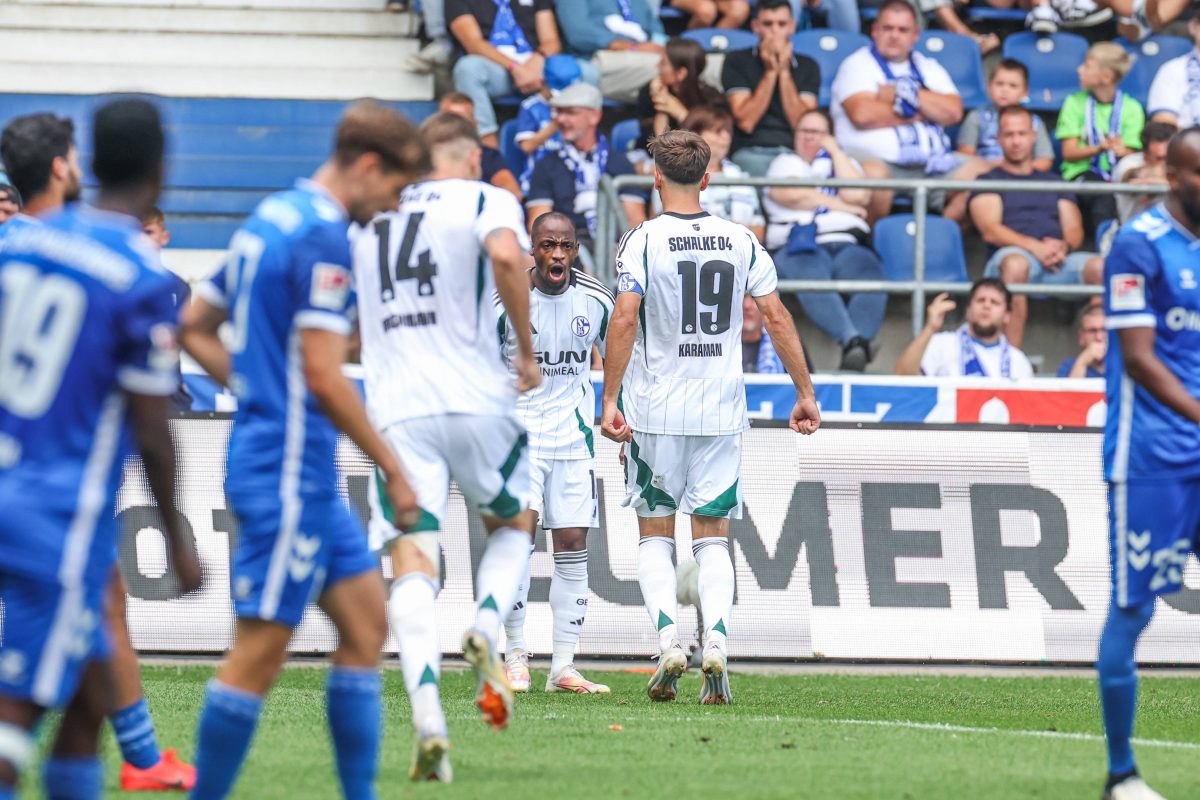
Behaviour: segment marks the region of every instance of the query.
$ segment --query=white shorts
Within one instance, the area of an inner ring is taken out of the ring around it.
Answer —
[[[635,432],[626,452],[626,473],[627,495],[624,505],[633,507],[640,517],[666,517],[678,511],[689,514],[740,519],[742,512],[742,496],[740,481],[742,434],[702,437]]]
[[[502,519],[508,519],[529,508],[531,498],[527,432],[517,417],[451,414],[407,420],[391,426],[381,434],[395,450],[420,505],[421,519],[405,533],[440,531],[445,520],[451,478],[457,483],[468,504],[482,513]],[[372,549],[381,551],[402,534],[394,527],[381,480],[377,472],[375,484],[368,493],[370,511],[369,536]]]
[[[568,528],[589,528],[598,527],[598,510],[594,466],[591,459],[558,460],[533,458],[530,464],[530,474],[532,493],[531,508],[538,513],[542,528],[546,530],[556,530]]]

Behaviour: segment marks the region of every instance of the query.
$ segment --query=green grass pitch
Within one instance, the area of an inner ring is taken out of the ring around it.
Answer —
[[[681,682],[680,700],[672,704],[651,704],[644,694],[645,674],[587,672],[612,686],[612,695],[580,697],[540,692],[545,673],[534,672],[534,691],[517,698],[516,717],[507,732],[492,732],[478,720],[472,701],[475,682],[469,673],[446,671],[442,685],[453,744],[454,784],[411,784],[407,778],[413,737],[401,674],[395,669],[385,673],[385,734],[377,786],[379,798],[697,798],[974,798],[1097,798],[1103,785],[1105,757],[1094,681],[1067,677],[1015,678],[825,675],[773,676],[737,674],[731,677],[736,705],[718,708],[697,706],[699,675],[693,670]],[[323,714],[325,669],[287,669],[269,699],[252,750],[233,796],[240,799],[338,797]],[[1143,678],[1137,733],[1139,766],[1152,785],[1169,798],[1200,797],[1200,679],[1177,677]],[[143,674],[161,746],[177,748],[185,759],[193,755],[195,722],[205,683],[214,671],[207,667],[146,667]],[[136,797],[117,792],[118,756],[110,735],[105,743],[110,797]],[[21,797],[41,797],[31,784]]]

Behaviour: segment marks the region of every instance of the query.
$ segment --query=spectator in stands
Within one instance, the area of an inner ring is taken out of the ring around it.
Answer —
[[[544,89],[546,59],[562,52],[552,0],[447,0],[446,12],[451,32],[466,53],[453,65],[454,88],[472,98],[480,137],[486,146],[498,147],[498,125],[491,99],[516,93],[526,97]]]
[[[742,302],[743,314],[742,345],[743,369],[747,373],[778,374],[786,372],[774,348],[769,335],[764,326],[762,315],[753,299],[750,295],[745,295]]]
[[[1129,154],[1119,161],[1114,172],[1114,182],[1138,185],[1166,185],[1166,154],[1169,141],[1179,130],[1173,123],[1151,120],[1143,129],[1141,151]],[[1118,221],[1122,224],[1161,200],[1162,196],[1157,194],[1117,194],[1116,199]]]
[[[652,137],[680,127],[691,110],[699,106],[722,102],[721,94],[700,79],[706,65],[706,53],[699,43],[688,39],[676,38],[668,41],[658,66],[658,74],[648,85],[639,90],[635,111],[640,124],[640,148],[644,148]]]
[[[1027,29],[1039,34],[1053,34],[1061,28],[1065,28],[1094,42],[1116,38],[1116,20],[1107,0],[1035,0],[1025,21]]]
[[[727,159],[732,139],[733,119],[729,109],[722,104],[713,106],[698,106],[683,120],[682,129],[699,134],[710,147],[710,161],[707,169],[710,177],[738,178],[747,176],[737,165]],[[747,226],[761,242],[765,232],[765,226],[757,190],[751,186],[718,185],[711,183],[701,192],[700,201],[702,208],[710,214]]]
[[[1006,283],[1076,284],[1080,282],[1101,284],[1103,270],[1102,259],[1095,253],[1078,251],[1084,239],[1080,210],[1065,184],[1061,193],[995,191],[980,187],[970,198],[970,217],[989,248],[989,256],[984,272],[985,277],[999,278]],[[1004,163],[979,177],[982,184],[994,180],[1036,182],[1060,180],[1052,173],[1036,170],[1031,160],[1035,137],[1031,112],[1019,106],[1011,106],[1000,111],[999,137]],[[1005,332],[1012,345],[1021,346],[1028,312],[1028,298],[1020,295],[1010,303],[1011,313],[1005,327]]]
[[[523,198],[523,192],[502,154],[495,147],[485,146],[482,149],[482,180],[494,186],[510,191],[520,200]],[[464,117],[474,122],[474,104],[470,97],[460,92],[453,92],[444,96],[439,103],[438,110]]]
[[[789,187],[769,188],[764,202],[769,222],[766,245],[773,255],[780,278],[798,280],[884,280],[880,258],[869,248],[870,228],[865,219],[869,190]],[[871,359],[870,343],[880,331],[886,308],[886,294],[859,292],[846,297],[838,293],[799,292],[796,296],[807,317],[842,346],[840,370],[863,371]],[[794,152],[778,156],[769,167],[768,178],[862,178],[860,165],[844,153],[831,134],[832,124],[825,111],[815,110],[804,113],[796,130]]]
[[[555,151],[561,146],[562,139],[550,103],[554,93],[561,91],[582,78],[579,64],[573,57],[560,54],[547,58],[544,70],[545,84],[541,90],[525,99],[520,105],[516,120],[515,142],[526,156],[526,166],[519,178],[519,183],[523,192],[528,192],[529,182],[535,164],[545,153]]]
[[[934,377],[977,377],[1019,380],[1033,377],[1033,368],[1024,353],[1006,339],[1003,330],[1007,323],[1013,297],[1004,283],[994,278],[982,278],[972,286],[965,314],[965,322],[954,331],[941,331],[947,315],[957,306],[947,293],[938,294],[927,308],[925,327],[897,360],[896,370],[897,375],[924,375]]]
[[[1081,310],[1078,320],[1078,334],[1081,351],[1078,356],[1064,360],[1058,369],[1057,378],[1101,378],[1105,376],[1105,362],[1107,350],[1107,339],[1106,318],[1104,307],[1098,304],[1088,304]]]
[[[0,182],[0,225],[20,212],[22,207],[19,193],[13,186],[5,182]]]
[[[1145,115],[1140,102],[1118,89],[1118,85],[1132,67],[1132,57],[1119,45],[1108,41],[1091,46],[1083,63],[1077,68],[1081,90],[1068,96],[1058,116],[1056,136],[1062,143],[1062,175],[1067,181],[1111,182],[1113,168],[1121,158],[1140,148]],[[1091,234],[1101,222],[1117,218],[1114,195],[1082,195],[1080,202],[1086,231]]]
[[[635,174],[624,154],[610,149],[607,139],[598,131],[603,101],[600,91],[590,84],[579,82],[558,93],[551,101],[563,142],[559,149],[538,161],[532,174],[526,207],[528,220],[533,221],[543,213],[554,211],[566,214],[575,221],[584,266],[589,267],[590,252],[596,231],[597,205],[600,178],[604,174],[612,176]],[[646,192],[626,190],[620,198],[630,228],[646,219]]]
[[[775,156],[791,151],[793,133],[803,113],[816,107],[820,84],[820,71],[815,61],[792,50],[792,38],[797,28],[789,0],[758,0],[750,28],[760,39],[755,48],[735,51],[726,55],[722,72],[722,83],[736,123],[732,147],[734,161],[751,175],[763,176]]]
[[[745,0],[668,0],[669,6],[689,16],[688,29],[716,28],[740,29],[750,15],[750,4]]]
[[[862,20],[858,0],[796,0],[792,4],[794,16],[799,19],[802,6],[825,14],[827,28],[856,34],[861,32]]]
[[[420,51],[406,58],[405,65],[410,71],[420,74],[427,74],[450,63],[453,55],[453,49],[446,25],[445,0],[421,0],[421,10],[424,26],[424,32],[429,41]]]
[[[171,235],[166,225],[165,213],[157,207],[152,207],[139,220],[144,234],[157,251],[161,252],[170,243]],[[194,402],[183,378],[180,361],[176,360],[177,387],[171,398],[175,410],[179,412],[190,411]],[[176,310],[180,311],[190,296],[190,287],[183,279],[175,277],[176,288],[173,295]]]
[[[1028,69],[1021,62],[1010,59],[1001,59],[993,70],[987,88],[991,107],[968,111],[957,135],[957,151],[970,156],[978,156],[978,172],[974,175],[964,174],[964,179],[974,179],[977,175],[1002,164],[1003,157],[998,138],[998,121],[1000,110],[1007,107],[1021,105],[1028,92]],[[1047,171],[1052,169],[1054,158],[1053,144],[1045,125],[1040,117],[1034,116],[1033,120],[1036,136],[1033,153],[1033,165],[1036,170]]]
[[[141,217],[140,222],[143,232],[150,240],[157,250],[161,251],[169,244],[171,236],[166,226],[166,220],[164,212],[157,207],[153,207],[146,214]]]
[[[1167,61],[1160,66],[1151,84],[1148,96],[1147,111],[1152,120],[1172,123],[1182,130],[1200,123],[1200,15],[1195,15],[1188,23],[1187,29],[1195,44],[1193,50],[1184,55]]]
[[[624,103],[635,103],[639,90],[654,78],[658,70],[658,63],[667,39],[657,14],[657,3],[652,6],[648,0],[554,0],[557,17],[563,33],[568,52],[586,60],[584,79],[600,87],[603,96]]]
[[[885,0],[871,30],[873,44],[852,53],[840,65],[832,87],[832,109],[836,138],[842,147],[861,162],[868,177],[889,177],[911,179],[954,174],[970,159],[953,151],[944,128],[958,124],[963,116],[963,102],[948,72],[932,58],[914,50],[920,32],[916,11],[906,0]],[[885,215],[891,210],[892,192],[872,192],[871,220]],[[937,211],[943,207],[946,199],[938,193],[931,193],[930,204]]]
[[[998,48],[1001,44],[1000,39],[995,33],[977,33],[965,24],[959,16],[956,7],[963,0],[916,0],[917,6],[924,15],[933,17],[941,28],[949,32],[968,37],[975,41],[981,52],[981,56],[985,56]]]

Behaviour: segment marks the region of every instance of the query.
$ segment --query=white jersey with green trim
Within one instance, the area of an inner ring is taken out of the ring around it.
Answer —
[[[739,433],[748,428],[741,345],[743,295],[764,296],[777,290],[776,268],[769,254],[746,227],[703,213],[684,215],[668,212],[625,233],[617,251],[618,293],[635,292],[643,296],[633,352],[622,386],[621,401],[625,419],[635,431],[670,435],[715,436]]]
[[[595,417],[595,397],[590,375],[591,353],[594,344],[604,354],[608,323],[613,309],[614,297],[606,287],[593,277],[573,268],[569,286],[560,295],[548,295],[535,288],[531,289],[530,306],[533,346],[544,379],[537,388],[520,396],[517,401],[517,413],[529,431],[529,453],[533,459],[573,460],[590,458],[594,455],[593,428]],[[511,365],[516,353],[515,332],[497,298],[497,328],[505,361]]]
[[[378,216],[354,240],[354,268],[368,412],[374,425],[381,430],[399,421],[444,414],[503,415],[514,413],[516,387],[502,360],[496,336],[492,299],[495,289],[492,267],[483,242],[496,230],[511,229],[525,251],[531,247],[518,202],[511,193],[477,181],[450,179],[419,183],[404,190],[398,211]]]

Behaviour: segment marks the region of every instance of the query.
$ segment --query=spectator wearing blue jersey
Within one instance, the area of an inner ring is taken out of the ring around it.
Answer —
[[[657,12],[657,3],[652,4],[647,0],[554,0],[557,18],[562,29],[567,52],[584,60],[584,79],[599,86],[604,97],[624,103],[634,104],[639,90],[650,82],[657,73],[659,59],[667,39]]]
[[[1100,638],[1097,666],[1108,759],[1105,798],[1160,798],[1139,776],[1131,741],[1136,716],[1138,681],[1135,653],[1138,639],[1153,617],[1157,598],[1181,591],[1188,558],[1200,554],[1200,280],[1200,262],[1195,245],[1200,233],[1200,128],[1189,128],[1175,136],[1167,149],[1167,175],[1170,191],[1163,202],[1137,216],[1119,231],[1105,264],[1105,307],[1111,333],[1106,365],[1107,419],[1104,436],[1104,465],[1111,511],[1109,520],[1112,590],[1107,618]]]
[[[372,427],[358,393],[342,372],[351,330],[351,255],[347,235],[350,222],[366,224],[378,213],[398,207],[401,189],[430,168],[414,127],[395,111],[367,101],[352,106],[338,123],[334,153],[310,179],[265,199],[233,237],[226,269],[198,288],[181,321],[181,342],[210,375],[236,392],[239,401],[229,445],[226,493],[240,530],[231,570],[231,588],[237,620],[233,646],[208,687],[197,730],[195,800],[225,797],[232,789],[251,742],[264,699],[286,659],[288,643],[311,598],[330,616],[339,634],[326,689],[326,709],[342,793],[346,798],[373,798],[381,729],[379,656],[387,630],[385,594],[377,556],[369,552],[364,529],[339,497],[335,453],[340,429],[372,460],[399,526],[411,526],[419,516],[416,500],[395,454]],[[227,319],[232,324],[228,352],[217,332]]]
[[[1101,378],[1105,376],[1108,336],[1106,325],[1106,318],[1103,306],[1098,304],[1089,304],[1081,310],[1078,320],[1078,331],[1080,352],[1077,356],[1064,360],[1057,371],[1057,378]]]
[[[100,729],[110,708],[111,654],[104,608],[115,565],[118,527],[114,506],[126,459],[139,450],[167,543],[168,569],[184,592],[200,586],[202,570],[175,508],[175,454],[167,421],[168,398],[174,388],[175,340],[171,284],[145,246],[136,218],[158,198],[163,170],[164,135],[156,108],[143,100],[118,100],[99,107],[92,123],[93,170],[100,186],[95,208],[75,205],[6,233],[0,264],[0,308],[6,347],[0,366],[0,587],[5,614],[0,676],[0,798],[15,798],[15,785],[37,751],[31,733],[46,709],[65,707],[59,730],[42,769],[47,797],[101,798],[106,786],[98,750]],[[4,135],[7,165],[18,181],[40,187],[32,196],[61,199],[70,183],[70,124],[49,115],[35,115]],[[35,129],[50,135],[23,140]]]
[[[516,120],[515,142],[526,156],[526,165],[518,179],[522,192],[527,193],[534,166],[546,153],[557,151],[561,145],[562,139],[550,102],[556,92],[560,92],[581,79],[582,75],[578,62],[571,56],[558,55],[547,58],[544,70],[545,86],[538,92],[527,97],[520,105]]]

